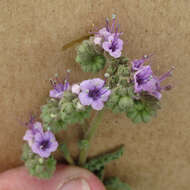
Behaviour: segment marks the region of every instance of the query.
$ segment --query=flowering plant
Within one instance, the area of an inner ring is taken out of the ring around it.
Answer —
[[[162,96],[162,91],[171,89],[171,85],[161,86],[161,82],[171,75],[173,68],[171,70],[159,77],[155,75],[149,63],[152,56],[145,55],[140,59],[130,61],[127,57],[122,54],[124,41],[120,38],[122,34],[119,30],[119,26],[116,22],[115,16],[113,16],[112,21],[106,20],[106,26],[95,32],[86,40],[83,40],[77,49],[77,53],[76,62],[79,63],[83,71],[95,73],[104,70],[105,72],[103,77],[90,79],[74,84],[69,83],[68,76],[61,82],[58,76],[50,80],[53,88],[49,93],[49,97],[47,103],[41,107],[41,122],[35,120],[33,115],[27,124],[27,129],[23,139],[25,143],[23,147],[23,151],[22,158],[31,175],[41,178],[50,178],[54,173],[56,166],[56,160],[54,154],[55,151],[62,152],[65,160],[68,164],[81,166],[89,170],[99,177],[103,182],[108,190],[126,189],[130,189],[128,185],[123,182],[117,177],[105,178],[104,173],[105,165],[111,161],[119,158],[123,153],[124,149],[122,145],[114,152],[105,154],[88,160],[88,153],[91,141],[100,122],[104,112],[109,109],[114,113],[124,113],[133,123],[148,122],[156,115],[158,109],[160,109],[160,100]],[[80,154],[78,159],[73,159],[65,141],[59,142],[56,140],[56,136],[61,130],[66,130],[69,125],[81,123],[84,135],[79,144]],[[93,116],[93,119],[88,119]],[[74,41],[79,42],[80,40]]]

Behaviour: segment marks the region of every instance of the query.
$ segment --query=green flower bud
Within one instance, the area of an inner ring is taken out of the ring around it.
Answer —
[[[106,72],[111,75],[112,75],[116,72],[117,68],[116,66],[112,65],[111,65],[107,68]]]
[[[61,108],[62,112],[68,113],[68,114],[73,112],[74,110],[73,104],[71,103],[65,103],[61,105]]]
[[[118,68],[118,75],[125,76],[129,76],[130,74],[129,70],[127,65],[119,65]]]
[[[119,102],[119,106],[121,109],[125,109],[133,106],[133,99],[127,96],[123,97],[122,97]]]
[[[119,86],[117,89],[117,94],[121,96],[126,96],[127,94],[127,88],[125,87]]]
[[[75,97],[75,93],[74,95],[73,93],[69,91],[65,91],[63,94],[63,98],[61,99],[61,103],[68,102],[66,101],[70,101]]]
[[[114,105],[118,103],[120,96],[114,93],[112,93],[107,103],[108,105],[112,107]]]

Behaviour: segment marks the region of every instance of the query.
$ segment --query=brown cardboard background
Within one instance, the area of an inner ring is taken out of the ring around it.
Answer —
[[[174,76],[170,81],[175,84],[175,88],[169,93],[165,93],[162,102],[163,109],[153,121],[146,125],[141,124],[136,126],[123,116],[117,116],[107,112],[104,118],[104,125],[98,131],[98,135],[91,147],[94,151],[91,156],[120,144],[124,143],[126,148],[125,154],[121,160],[108,165],[107,174],[118,175],[132,186],[134,190],[158,190],[162,189],[173,190],[188,190],[190,183],[189,179],[190,173],[190,145],[189,110],[190,102],[189,98],[190,90],[189,84],[190,80],[190,66],[189,61],[190,45],[190,0],[184,0],[177,1],[173,0],[95,0],[33,0],[29,1],[25,0],[14,1],[10,0],[0,0],[0,7],[0,121],[0,172],[21,164],[20,158],[22,139],[25,129],[19,123],[25,121],[31,111],[38,113],[40,106],[44,103],[49,90],[48,79],[55,73],[62,74],[66,68],[72,68],[71,81],[80,81],[92,75],[86,74],[81,74],[79,66],[74,62],[75,48],[71,48],[63,53],[60,48],[66,43],[76,38],[86,35],[91,28],[92,23],[102,27],[105,18],[113,13],[117,14],[121,25],[121,30],[126,32],[122,38],[129,41],[125,48],[129,57],[134,58],[150,53],[154,54],[153,62],[155,71],[160,74],[166,71],[172,66],[176,67]],[[74,138],[71,147],[75,146],[75,137],[79,135],[74,126],[68,136]]]

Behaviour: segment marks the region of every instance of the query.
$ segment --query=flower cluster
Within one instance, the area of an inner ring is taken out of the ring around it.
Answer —
[[[82,71],[96,73],[106,68],[102,78],[93,78],[84,80],[84,81],[72,84],[68,80],[68,75],[62,82],[56,74],[54,79],[50,81],[53,87],[49,92],[49,96],[46,104],[41,107],[41,122],[36,122],[33,116],[27,124],[28,128],[23,138],[26,143],[24,144],[22,158],[31,174],[40,178],[50,178],[54,173],[56,166],[56,161],[53,156],[53,152],[58,151],[63,152],[63,156],[69,164],[75,164],[75,160],[73,159],[65,142],[58,144],[55,136],[63,130],[67,130],[69,125],[80,124],[84,132],[83,137],[78,143],[80,152],[79,158],[77,163],[81,166],[88,169],[100,178],[104,183],[108,189],[129,189],[129,187],[117,178],[113,178],[103,181],[104,175],[105,164],[112,160],[118,159],[123,153],[123,146],[120,150],[105,155],[96,157],[91,160],[87,159],[90,142],[101,120],[103,112],[108,108],[114,113],[124,113],[133,123],[148,122],[157,114],[157,110],[160,109],[160,100],[162,96],[162,91],[171,89],[171,85],[161,86],[162,81],[171,75],[173,68],[171,70],[159,77],[155,75],[149,62],[152,55],[144,56],[140,59],[136,59],[130,62],[128,58],[122,55],[123,46],[123,42],[120,38],[119,26],[116,22],[115,15],[110,23],[106,18],[106,26],[102,28],[97,32],[94,32],[92,37],[82,42],[77,49],[76,62],[80,64]],[[91,115],[92,111],[96,112]]]

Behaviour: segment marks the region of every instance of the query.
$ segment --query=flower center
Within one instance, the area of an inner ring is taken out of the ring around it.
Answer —
[[[137,74],[136,79],[138,84],[141,85],[146,83],[150,80],[152,79],[152,74],[145,70],[146,71],[140,72],[142,73]]]
[[[110,47],[108,48],[112,50],[113,53],[116,49],[116,44],[114,43],[112,43]]]
[[[49,140],[43,140],[40,144],[40,149],[45,150],[48,148],[49,148],[50,144]]]
[[[88,96],[92,98],[94,99],[92,100],[97,100],[101,95],[100,90],[96,88],[94,89],[89,91]]]

